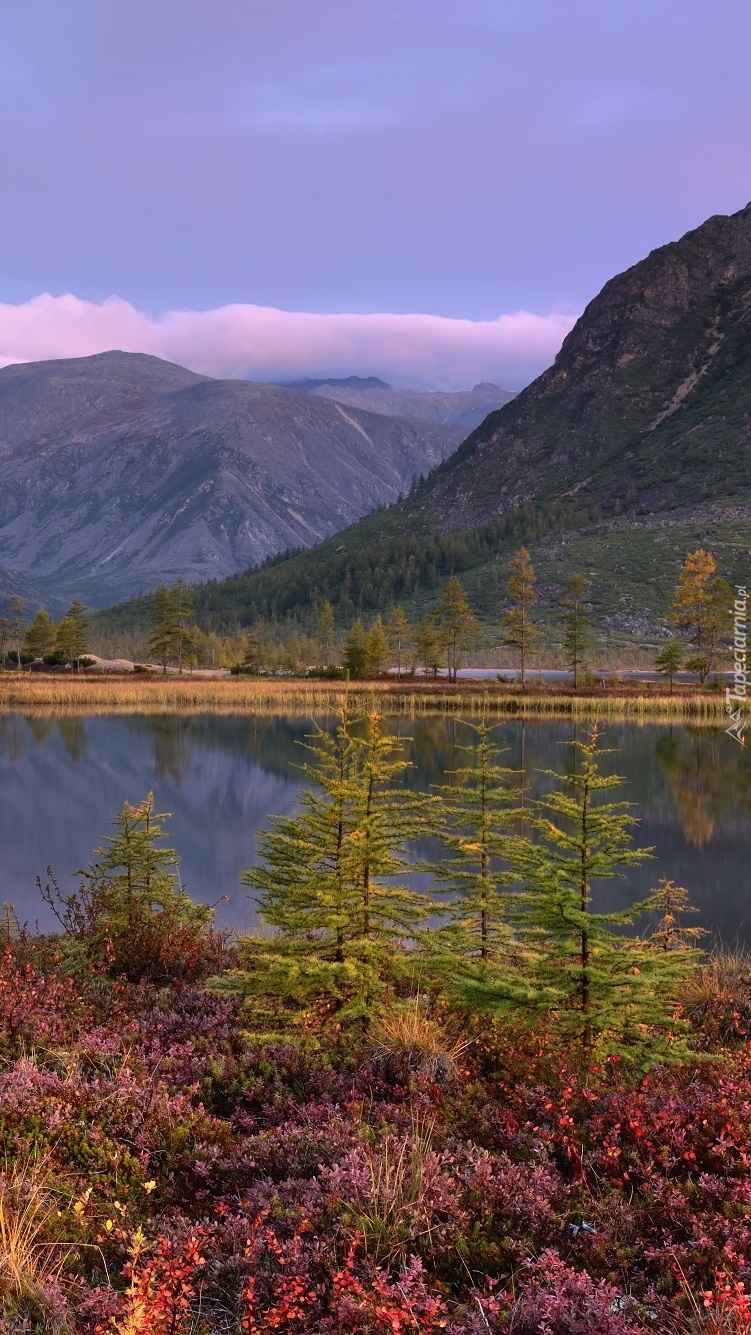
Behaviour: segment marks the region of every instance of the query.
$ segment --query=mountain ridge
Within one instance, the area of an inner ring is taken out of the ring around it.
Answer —
[[[281,550],[314,542],[396,497],[455,448],[464,434],[460,428],[383,416],[292,390],[244,381],[213,379],[151,356],[113,351],[91,357],[12,365],[0,370],[0,558],[5,596],[24,581],[57,598],[79,594],[98,606],[181,575],[194,580],[225,576]]]

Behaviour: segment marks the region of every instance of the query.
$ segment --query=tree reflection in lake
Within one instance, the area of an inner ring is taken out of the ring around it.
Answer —
[[[248,899],[236,880],[239,870],[253,859],[255,835],[271,815],[294,810],[311,719],[303,717],[162,714],[78,718],[41,715],[25,718],[17,713],[0,716],[0,778],[4,779],[0,807],[0,899],[15,902],[22,916],[33,920],[42,913],[33,883],[50,863],[61,878],[88,860],[126,796],[134,802],[156,785],[160,809],[174,811],[169,836],[181,855],[183,880],[189,891],[208,903],[228,892],[233,901],[222,920],[238,925],[249,922]],[[656,845],[657,860],[604,887],[603,900],[612,908],[636,893],[646,893],[661,874],[687,886],[702,911],[703,925],[717,928],[728,941],[750,933],[747,866],[751,829],[751,753],[717,730],[619,723],[603,730],[603,745],[616,749],[605,764],[628,779],[621,796],[636,803],[641,821],[637,837],[641,846]],[[493,732],[526,810],[553,783],[543,771],[570,771],[575,750],[569,743],[584,730],[566,722],[503,720]],[[405,783],[414,790],[431,791],[467,759],[460,748],[470,743],[472,734],[457,718],[392,719],[392,732],[411,740]]]

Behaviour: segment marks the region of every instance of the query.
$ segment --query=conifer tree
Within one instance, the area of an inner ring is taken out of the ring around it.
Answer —
[[[699,940],[707,934],[707,930],[697,926],[685,926],[682,920],[684,915],[699,912],[690,902],[688,890],[663,876],[644,904],[645,911],[658,914],[657,924],[647,939],[650,945],[664,953],[677,951],[697,953]]]
[[[315,634],[316,642],[320,665],[328,668],[332,660],[335,626],[334,610],[332,605],[327,599],[322,605],[317,619]]]
[[[566,582],[561,600],[562,617],[564,629],[563,645],[566,662],[574,678],[574,689],[578,688],[587,653],[591,646],[591,628],[586,603],[587,586],[583,576],[574,572]]]
[[[381,618],[379,614],[367,635],[365,649],[364,674],[370,678],[377,678],[383,676],[390,666],[391,658],[389,639]]]
[[[193,599],[191,590],[183,578],[178,578],[172,590],[176,635],[176,654],[178,673],[183,672],[188,631],[193,612]]]
[[[440,635],[446,652],[448,675],[452,682],[456,682],[462,653],[471,647],[478,632],[477,622],[468,602],[462,584],[456,576],[451,575],[444,585],[436,612],[436,620]]]
[[[75,599],[69,608],[64,619],[70,624],[67,635],[70,665],[75,662],[80,671],[80,659],[85,653],[87,645],[87,631],[90,623],[86,614],[87,610],[80,599]]]
[[[156,658],[162,665],[165,675],[167,671],[167,665],[175,661],[177,654],[178,632],[177,607],[173,593],[166,585],[162,584],[155,590],[152,607],[152,630],[148,643],[149,654]]]
[[[527,549],[522,546],[511,561],[507,588],[510,605],[502,620],[504,644],[518,649],[520,661],[520,677],[522,689],[525,684],[526,660],[536,654],[537,632],[531,617],[531,609],[536,599],[534,567]]]
[[[278,932],[270,943],[244,943],[245,960],[256,967],[235,974],[228,986],[247,994],[278,995],[298,1007],[325,1000],[340,1021],[356,1019],[365,1025],[381,1006],[390,981],[399,975],[403,954],[397,947],[409,941],[431,910],[428,899],[395,882],[409,867],[404,844],[426,828],[424,810],[427,799],[417,801],[394,783],[408,764],[401,756],[402,743],[386,735],[379,714],[371,713],[355,728],[345,700],[333,737],[317,726],[309,748],[313,760],[301,767],[315,787],[300,794],[301,812],[295,816],[274,819],[271,829],[260,836],[261,863],[243,873],[242,880],[259,893],[258,904],[264,921]]]
[[[515,772],[497,764],[501,749],[492,741],[492,729],[484,718],[478,725],[465,723],[476,734],[472,744],[461,748],[467,755],[467,763],[447,776],[453,781],[441,787],[440,838],[447,853],[432,869],[438,880],[448,883],[454,894],[446,908],[447,923],[429,934],[428,950],[439,970],[454,977],[473,969],[475,978],[487,984],[500,962],[508,960],[510,931],[507,919],[508,887],[515,877],[507,865],[499,867],[499,859],[507,859],[516,814],[511,780]]]
[[[34,658],[42,658],[52,652],[55,646],[56,638],[56,626],[45,609],[39,608],[31,625],[27,630],[24,637],[24,650]]]
[[[427,613],[421,618],[415,635],[414,650],[417,662],[422,665],[426,679],[431,673],[436,677],[440,664],[441,640],[434,614]]]
[[[622,870],[640,864],[652,851],[633,847],[632,830],[638,822],[627,802],[598,800],[623,782],[619,776],[600,774],[599,757],[610,753],[599,749],[597,724],[586,742],[574,742],[579,766],[570,776],[550,775],[564,785],[542,800],[536,845],[520,840],[515,849],[516,870],[527,877],[511,917],[522,943],[535,992],[531,1010],[545,1011],[554,1031],[588,1055],[596,1045],[643,1061],[647,1055],[685,1055],[685,1047],[674,1035],[676,965],[639,938],[617,930],[632,926],[653,902],[650,898],[620,911],[594,912],[592,902],[594,882],[624,874]]]
[[[658,672],[667,683],[670,694],[673,693],[675,674],[679,671],[683,661],[683,651],[679,642],[674,639],[670,639],[661,647],[656,656],[655,663]]]
[[[80,890],[64,897],[54,881],[41,892],[61,922],[66,936],[65,958],[74,973],[103,967],[110,976],[124,975],[134,981],[146,978],[157,981],[173,976],[195,952],[205,929],[213,918],[213,908],[195,903],[181,888],[176,871],[180,859],[173,849],[162,846],[163,823],[170,813],[154,813],[154,796],[152,791],[135,807],[126,801],[114,820],[115,831],[94,853],[97,860],[78,873],[83,878]]]
[[[360,679],[365,675],[366,667],[366,634],[362,622],[359,618],[352,627],[345,642],[343,664],[352,679]]]
[[[410,623],[401,607],[397,606],[393,610],[389,618],[386,629],[394,661],[397,671],[397,679],[401,679],[403,666],[408,656],[411,645],[412,633]]]
[[[692,651],[686,660],[686,669],[698,673],[700,682],[704,682],[715,666],[723,635],[729,633],[731,591],[725,580],[715,577],[716,567],[712,554],[702,549],[697,549],[687,555],[683,564],[667,621],[684,635]]]

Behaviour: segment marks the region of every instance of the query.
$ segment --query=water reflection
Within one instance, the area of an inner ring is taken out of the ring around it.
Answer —
[[[238,870],[254,858],[254,835],[272,813],[285,814],[294,810],[310,719],[176,714],[94,717],[23,716],[17,713],[0,716],[0,900],[14,901],[23,917],[43,917],[34,882],[50,863],[61,878],[86,862],[125,797],[135,801],[156,785],[160,807],[174,812],[170,835],[182,858],[182,877],[191,894],[209,903],[228,893],[233,903],[223,911],[224,922],[240,925],[249,922],[247,894],[237,883]],[[748,907],[748,852],[751,829],[751,755],[721,731],[623,723],[606,728],[603,744],[617,750],[603,763],[629,780],[621,795],[639,806],[638,844],[657,846],[657,860],[606,886],[602,899],[614,908],[649,889],[661,874],[687,886],[702,912],[702,922],[730,940],[751,935]],[[501,762],[515,772],[520,804],[526,808],[555,782],[545,772],[571,773],[578,754],[571,742],[584,731],[570,723],[503,721],[495,736],[505,749]],[[474,734],[455,718],[392,720],[393,733],[412,739],[404,782],[412,789],[425,790],[446,781],[446,773],[463,765]]]

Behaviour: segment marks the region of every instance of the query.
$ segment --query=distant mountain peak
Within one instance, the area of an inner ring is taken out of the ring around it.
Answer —
[[[325,386],[355,390],[384,389],[390,389],[390,384],[375,376],[362,377],[355,375],[342,378],[307,378],[297,381],[280,383],[280,387],[295,389],[304,392],[312,392]]]

